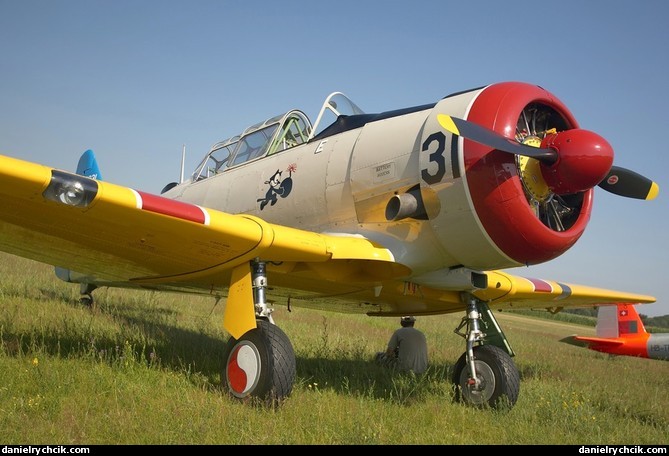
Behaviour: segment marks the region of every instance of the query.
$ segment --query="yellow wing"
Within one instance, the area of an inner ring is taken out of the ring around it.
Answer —
[[[224,287],[245,296],[246,288],[239,284],[249,278],[241,268],[254,258],[280,263],[284,270],[308,270],[311,274],[340,280],[365,281],[406,275],[409,269],[396,263],[390,251],[366,239],[325,235],[271,224],[250,215],[233,215],[153,195],[17,159],[0,156],[0,250],[89,275],[99,283],[151,287],[200,290],[205,293]],[[237,335],[244,327],[229,332]]]
[[[513,275],[503,271],[487,272],[488,280],[487,288],[474,293],[477,297],[490,303],[491,308],[502,309],[537,309],[541,308],[556,312],[564,308],[577,307],[590,307],[600,305],[619,303],[651,303],[656,301],[654,297],[646,295],[560,282],[534,278],[529,278]]]
[[[99,284],[197,292],[219,295],[221,289],[229,290],[223,326],[236,338],[255,325],[249,264],[251,259],[262,258],[274,272],[292,279],[290,283],[279,278],[277,285],[295,286],[303,290],[313,289],[318,281],[319,291],[291,296],[295,303],[337,311],[360,311],[371,315],[438,314],[463,311],[460,291],[469,291],[496,309],[545,308],[555,312],[567,307],[584,307],[621,302],[654,303],[655,297],[544,280],[523,278],[500,271],[487,272],[487,288],[476,290],[435,289],[406,281],[412,271],[394,261],[391,251],[364,238],[326,235],[268,223],[251,215],[234,215],[164,198],[0,155],[0,250],[89,275]],[[339,301],[336,296],[345,296],[353,300]],[[317,298],[328,298],[325,305]]]
[[[47,199],[43,195],[52,180],[52,168],[7,157],[0,156],[0,247],[7,252],[87,273],[93,273],[101,279],[147,283],[184,282],[222,282],[216,275],[259,256],[272,261],[317,263],[333,260],[364,261],[363,272],[372,276],[388,273],[387,267],[379,271],[367,263],[376,261],[387,264],[395,274],[406,274],[407,270],[394,262],[390,251],[363,238],[330,236],[272,224],[250,215],[233,215],[136,191],[132,189],[100,181],[93,181],[97,189],[91,202],[84,207],[72,206]],[[78,181],[92,181],[84,177],[60,171],[60,173]]]

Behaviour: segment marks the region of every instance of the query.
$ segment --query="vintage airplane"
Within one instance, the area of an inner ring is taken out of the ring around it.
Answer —
[[[516,276],[502,270],[547,262],[568,250],[583,234],[593,209],[595,186],[632,199],[653,199],[658,193],[658,184],[634,172],[613,165],[613,149],[601,136],[580,128],[574,116],[556,96],[538,86],[520,82],[502,82],[449,95],[435,103],[368,115],[339,91],[325,100],[314,124],[301,110],[292,110],[252,126],[211,148],[190,178],[167,185],[160,196],[14,158],[0,156],[0,250],[57,266],[59,278],[81,285],[82,300],[91,303],[94,288],[105,286],[201,293],[226,300],[223,325],[230,336],[221,380],[234,397],[276,403],[291,395],[296,374],[296,360],[289,337],[272,321],[274,305],[303,306],[341,312],[359,312],[370,316],[431,315],[461,312],[465,315],[455,332],[465,339],[465,351],[453,366],[454,399],[476,407],[515,405],[520,389],[520,375],[512,359],[515,354],[493,315],[493,310],[543,308],[555,312],[567,307],[585,307],[619,302],[652,303],[653,296]]]
[[[669,333],[648,333],[634,305],[630,304],[620,303],[616,305],[602,306],[598,308],[596,331],[597,337],[571,335],[560,340],[562,342],[613,355],[621,355],[664,360],[669,360]]]

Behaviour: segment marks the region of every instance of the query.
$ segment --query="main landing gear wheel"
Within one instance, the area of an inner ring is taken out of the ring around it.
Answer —
[[[455,364],[452,379],[454,386],[456,401],[481,408],[490,407],[494,409],[506,407],[510,408],[517,402],[520,386],[520,378],[519,373],[510,356],[502,349],[493,345],[480,345],[473,348],[476,374],[480,380],[478,386],[470,379],[470,368],[466,360],[466,352],[461,356]]]
[[[93,308],[95,304],[94,299],[92,294],[98,287],[97,285],[89,283],[80,283],[80,296],[79,303],[87,307]]]
[[[291,394],[296,374],[296,363],[293,347],[285,333],[277,326],[264,319],[257,319],[257,327],[247,332],[238,340],[231,337],[225,350],[223,377],[226,386],[231,395],[241,400],[257,400],[267,405],[276,405]]]

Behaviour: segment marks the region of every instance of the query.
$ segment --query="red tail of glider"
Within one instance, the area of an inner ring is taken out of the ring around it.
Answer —
[[[633,356],[647,358],[669,360],[669,333],[648,333],[633,304],[620,303],[615,306],[600,306],[598,312],[597,329],[597,337],[589,337],[572,335],[560,340],[563,342],[601,352],[616,355]]]

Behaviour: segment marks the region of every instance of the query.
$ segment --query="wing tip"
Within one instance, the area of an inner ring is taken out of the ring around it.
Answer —
[[[563,338],[559,340],[560,342],[575,346],[582,347],[587,347],[587,344],[576,335],[571,335]]]

